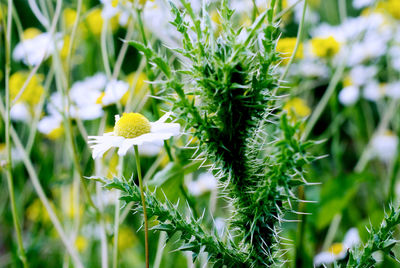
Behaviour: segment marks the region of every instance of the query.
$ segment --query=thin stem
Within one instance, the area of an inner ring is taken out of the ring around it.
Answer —
[[[370,159],[371,148],[372,146],[372,142],[376,136],[376,135],[380,134],[387,129],[391,119],[397,110],[398,103],[396,99],[393,99],[387,107],[387,110],[386,110],[384,115],[375,131],[374,135],[370,138],[369,142],[362,153],[361,156],[355,166],[354,171],[358,173],[362,172],[364,170]]]
[[[307,0],[305,0],[302,12],[302,16],[298,30],[296,42],[295,46],[288,63],[285,68],[279,80],[279,83],[284,80],[294,59],[298,49],[302,41],[303,32],[304,28],[304,23],[307,6]]]
[[[335,237],[336,233],[338,229],[342,218],[342,214],[340,213],[339,213],[335,215],[331,223],[329,228],[325,239],[323,244],[322,249],[324,251],[328,250],[329,247],[332,243]]]
[[[11,69],[10,62],[10,46],[11,42],[12,6],[12,0],[8,0],[7,23],[7,28],[5,44],[6,50],[6,62],[5,71],[6,75],[5,79],[6,93],[5,92],[6,101],[5,131],[6,146],[7,156],[7,163],[6,168],[8,188],[12,214],[13,221],[15,230],[17,237],[18,251],[18,255],[24,267],[28,267],[28,265],[22,239],[21,228],[18,218],[18,215],[15,201],[14,190],[13,178],[12,173],[12,157],[11,153],[10,130],[10,90],[9,86],[10,70]]]
[[[300,202],[299,205],[298,210],[300,213],[298,216],[299,222],[297,227],[296,250],[295,260],[296,266],[297,268],[303,267],[304,261],[303,262],[304,242],[304,238],[305,234],[306,219],[304,212],[306,208],[305,209],[306,206],[304,202]],[[304,200],[306,199],[304,186],[303,185],[298,187],[299,195],[298,193],[299,199]]]
[[[106,37],[108,22],[108,20],[104,20],[103,22],[101,34],[101,51],[103,62],[103,63],[108,80],[109,79],[112,77],[109,60],[107,53]]]
[[[114,226],[114,238],[113,259],[113,268],[117,268],[118,266],[118,245],[119,235],[120,215],[120,211],[121,211],[120,207],[119,192],[117,192],[115,203]],[[118,161],[118,165],[117,176],[120,177],[122,176],[123,164],[123,158],[119,157]]]
[[[159,239],[157,247],[156,257],[153,266],[153,268],[159,268],[161,263],[163,252],[165,244],[166,234],[165,232],[160,232]]]
[[[285,9],[283,10],[274,17],[274,22],[276,22],[286,14],[294,9],[295,6],[301,2],[303,1],[301,0],[299,0],[293,4]]]
[[[143,187],[142,177],[140,165],[140,158],[139,154],[138,147],[137,145],[134,145],[135,155],[139,184],[139,188],[140,188],[143,211],[145,235],[145,252],[146,264],[146,268],[149,268],[149,259],[148,240],[148,225],[146,207],[144,192]]]
[[[22,160],[27,170],[29,176],[31,180],[33,186],[44,206],[54,226],[66,248],[68,252],[71,256],[73,260],[76,267],[82,268],[84,267],[82,263],[76,250],[67,237],[67,236],[55,212],[51,206],[49,201],[41,185],[33,165],[22,144],[15,129],[10,125],[10,131],[11,137],[14,143],[17,148],[21,153]],[[5,120],[6,112],[1,99],[0,100],[0,113]]]
[[[346,0],[339,0],[338,4],[339,12],[339,16],[342,23],[346,20],[347,16],[346,4]]]
[[[304,132],[302,138],[303,142],[309,136],[312,130],[322,113],[326,107],[340,80],[343,74],[345,68],[346,56],[348,55],[343,55],[343,57],[340,64],[339,65],[336,69],[332,79],[329,84],[327,89],[322,98],[316,107],[307,124]]]

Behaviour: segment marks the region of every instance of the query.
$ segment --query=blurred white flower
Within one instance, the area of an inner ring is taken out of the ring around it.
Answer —
[[[360,243],[360,239],[358,231],[356,228],[352,228],[347,231],[347,232],[342,243],[336,243],[331,246],[327,251],[324,251],[318,254],[314,257],[314,266],[318,267],[318,266],[332,263],[337,260],[341,259],[345,257],[347,253],[347,250],[355,246]]]
[[[389,162],[393,160],[396,155],[399,141],[399,138],[391,132],[387,130],[387,132],[379,134],[374,137],[372,141],[372,150],[375,156],[379,158],[381,161],[385,162]]]
[[[30,121],[31,117],[28,106],[25,103],[21,102],[17,102],[11,107],[10,112],[10,118],[14,121],[19,121],[26,122]]]
[[[383,97],[385,93],[385,86],[379,84],[377,81],[373,80],[366,84],[363,90],[363,97],[368,100],[372,101],[376,101]]]
[[[205,173],[201,173],[195,181],[190,181],[187,185],[189,192],[194,196],[199,196],[207,192],[215,190],[217,187],[217,180],[211,173],[207,172]]]
[[[46,59],[56,50],[60,50],[63,45],[63,41],[61,33],[55,34],[54,41],[49,33],[42,33],[31,39],[24,40],[17,45],[13,51],[13,59],[16,61],[23,61],[25,64],[35,66],[42,62],[42,61]]]
[[[103,8],[101,14],[103,19],[109,20],[110,19],[116,16],[118,16],[118,21],[121,26],[125,26],[127,24],[128,20],[132,13],[133,7],[133,3],[130,1],[119,1],[118,0],[116,4],[112,3],[116,1],[110,0],[101,0],[99,1],[103,4]]]
[[[113,132],[106,133],[101,136],[89,136],[89,142],[88,142],[93,150],[92,157],[95,159],[103,156],[104,153],[113,147],[119,147],[118,155],[122,156],[125,155],[130,148],[135,145],[141,145],[145,146],[151,144],[162,145],[163,141],[180,134],[180,125],[177,123],[164,123],[170,117],[171,113],[165,113],[157,122],[149,122],[143,115],[136,113],[124,113],[122,116],[116,115],[116,121]]]
[[[226,226],[226,222],[225,219],[219,217],[215,219],[214,224],[215,230],[216,230],[218,235],[221,237],[223,236]]]
[[[118,102],[128,90],[129,88],[129,84],[123,81],[117,80],[111,80],[111,81],[107,83],[104,95],[101,100],[101,104],[105,106]]]
[[[353,0],[353,7],[357,9],[361,9],[367,6],[369,6],[373,4],[374,2],[375,4],[375,0]]]
[[[357,86],[361,86],[367,83],[374,78],[378,71],[378,67],[374,66],[356,65],[358,66],[353,67],[350,72],[350,77],[353,84]]]
[[[146,28],[153,32],[153,34],[169,47],[176,48],[182,46],[180,45],[181,35],[177,31],[170,23],[173,19],[170,14],[168,6],[162,1],[147,1],[143,10],[143,20],[146,26]]]
[[[69,93],[70,101],[71,101],[69,110],[71,118],[79,118],[83,120],[92,120],[100,117],[104,114],[103,107],[104,106],[110,105],[120,101],[129,88],[129,84],[123,81],[117,80],[112,80],[108,82],[106,76],[102,73],[98,73],[93,76],[88,77],[81,81],[76,81],[71,87]],[[53,115],[61,116],[61,112],[63,111],[63,105],[62,96],[57,92],[52,94],[49,104],[47,105],[47,109],[50,115],[55,116]]]
[[[319,61],[305,60],[303,60],[298,63],[294,65],[291,69],[295,69],[292,71],[297,73],[303,76],[309,77],[326,78],[328,77],[329,73],[329,68],[323,63]]]
[[[62,122],[62,118],[57,116],[44,116],[38,123],[38,131],[42,133],[43,134],[48,135],[53,131],[58,128],[61,127]]]
[[[393,82],[395,83],[391,83],[386,86],[386,95],[389,97],[396,99],[400,99],[400,82]]]
[[[344,105],[347,106],[353,105],[354,104],[358,101],[360,93],[359,90],[359,88],[355,86],[350,86],[343,88],[340,92],[338,97],[340,102]]]
[[[354,44],[349,55],[348,62],[347,62],[349,66],[354,66],[361,63],[365,62],[367,60],[374,59],[380,57],[386,53],[386,42],[381,35],[375,33],[366,36],[363,41]]]

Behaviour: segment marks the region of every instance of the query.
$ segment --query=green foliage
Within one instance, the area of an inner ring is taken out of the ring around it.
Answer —
[[[195,260],[202,251],[208,252],[210,261],[217,267],[221,267],[226,264],[229,267],[246,267],[246,255],[231,241],[224,243],[218,238],[217,234],[208,234],[201,225],[202,219],[195,219],[192,214],[187,217],[181,214],[178,210],[178,204],[175,205],[167,200],[163,203],[156,197],[155,193],[150,192],[146,192],[145,196],[148,219],[152,218],[159,223],[152,227],[153,230],[166,232],[168,240],[177,233],[179,233],[180,240],[184,243],[177,249],[183,251],[191,251]],[[129,183],[123,179],[115,178],[112,180],[105,178],[94,177],[90,178],[100,182],[108,189],[117,189],[121,191],[122,195],[120,199],[127,203],[134,202],[136,212],[142,213],[140,190],[138,186],[133,184],[132,179]]]
[[[390,206],[389,211],[386,215],[379,228],[377,229],[372,227],[368,230],[369,236],[367,243],[363,246],[350,251],[346,259],[339,262],[339,267],[355,267],[360,268],[375,267],[376,261],[373,257],[373,252],[381,251],[397,260],[393,251],[392,250],[398,241],[393,238],[394,229],[400,222],[400,209]]]

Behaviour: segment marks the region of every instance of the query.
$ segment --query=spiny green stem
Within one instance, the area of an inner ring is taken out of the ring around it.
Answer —
[[[149,258],[148,239],[148,222],[147,218],[146,205],[143,187],[143,183],[142,178],[140,163],[140,158],[139,154],[138,147],[137,145],[134,145],[135,155],[139,185],[140,191],[143,209],[144,224],[145,236],[145,252],[146,264],[146,268],[149,268]]]

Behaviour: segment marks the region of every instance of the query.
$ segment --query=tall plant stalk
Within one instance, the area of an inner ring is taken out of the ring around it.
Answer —
[[[11,121],[10,118],[10,105],[11,103],[9,82],[11,65],[10,67],[10,54],[12,22],[12,9],[13,5],[11,0],[8,1],[7,18],[7,26],[5,44],[6,63],[5,64],[5,106],[6,114],[4,119],[5,121],[5,139],[7,156],[6,171],[8,188],[9,192],[9,196],[11,209],[15,232],[16,232],[18,248],[18,255],[24,267],[28,267],[28,264],[23,243],[22,236],[21,226],[18,218],[18,214],[15,200],[14,189],[14,185],[12,171],[12,156],[11,151],[10,128]]]

